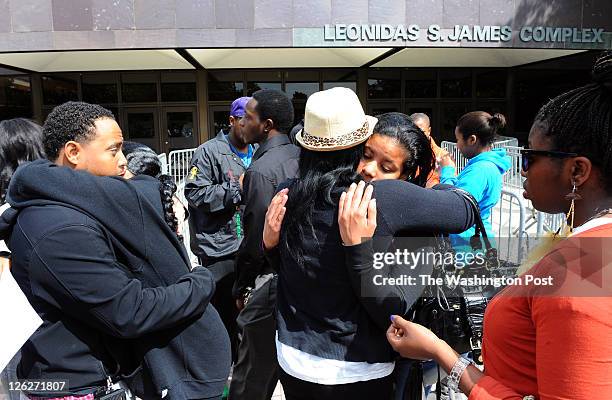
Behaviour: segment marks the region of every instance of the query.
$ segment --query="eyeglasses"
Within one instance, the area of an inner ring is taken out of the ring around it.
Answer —
[[[522,157],[522,162],[521,164],[522,170],[526,172],[529,168],[529,164],[533,161],[533,156],[541,155],[542,156],[557,158],[562,158],[577,157],[578,155],[577,153],[554,151],[539,150],[527,149],[521,149],[520,153]]]

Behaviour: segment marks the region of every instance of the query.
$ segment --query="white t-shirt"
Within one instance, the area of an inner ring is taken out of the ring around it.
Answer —
[[[302,351],[282,343],[278,339],[278,333],[276,339],[277,356],[280,367],[288,374],[298,379],[309,382],[325,385],[331,385],[346,384],[383,378],[391,374],[394,369],[394,362],[382,363],[353,362],[323,358]]]
[[[607,215],[605,216],[599,217],[589,221],[578,227],[574,228],[572,236],[586,231],[594,228],[608,224],[612,224],[612,216]]]

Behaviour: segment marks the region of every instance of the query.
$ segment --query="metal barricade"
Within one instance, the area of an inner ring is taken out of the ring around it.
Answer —
[[[518,145],[518,139],[514,138],[505,138],[497,141],[493,144],[493,148],[501,148],[506,149],[507,153],[512,159],[512,167],[511,169],[512,173],[508,177],[504,179],[504,184],[506,181],[514,187],[522,187],[522,182],[520,174],[521,162],[520,148]],[[449,152],[455,161],[457,168],[457,174],[461,172],[467,163],[468,161],[461,153],[457,147],[457,143],[446,141],[441,142],[441,147],[445,150]]]
[[[538,211],[533,206],[530,201],[526,201],[527,216],[525,229],[529,237],[533,237],[537,239],[549,233],[556,233],[565,222],[566,215],[562,213],[558,214],[550,214]]]
[[[187,149],[177,150],[170,152],[168,158],[168,174],[172,176],[176,184],[178,185],[183,182],[189,171],[191,160],[196,148]]]
[[[168,174],[168,158],[166,153],[162,153],[158,155],[158,158],[161,164],[161,173],[164,174]]]
[[[502,189],[500,200],[492,210],[491,217],[491,221],[500,259],[506,261],[519,264],[523,259],[525,253],[526,241],[525,220],[527,212],[524,201],[522,198],[512,191]]]
[[[167,173],[172,176],[177,186],[177,190],[176,195],[185,207],[187,203],[184,192],[185,184],[185,178],[187,177],[191,163],[191,159],[196,149],[196,148],[189,149],[177,150],[170,152],[168,156]],[[190,246],[190,239],[189,224],[185,222],[182,233],[183,241],[192,265],[196,265],[199,264],[196,256],[192,252]]]
[[[537,226],[537,236],[539,237],[548,233],[555,233],[562,227],[565,222],[566,215],[562,213],[558,214],[549,214],[537,211],[536,210]]]
[[[504,147],[498,147],[500,148],[504,148],[508,157],[510,157],[511,162],[511,166],[509,170],[503,175],[503,182],[504,188],[509,188],[522,190],[524,178],[521,175],[522,161],[522,157],[520,151],[523,147],[511,146],[506,146]]]
[[[441,148],[449,152],[455,162],[456,166],[456,171],[458,175],[464,168],[468,161],[461,153],[458,148],[456,143],[452,142],[444,141],[441,144]]]
[[[504,136],[498,136],[497,140],[493,143],[493,148],[504,148],[509,146],[514,147],[518,147],[519,145],[518,139],[516,138]]]

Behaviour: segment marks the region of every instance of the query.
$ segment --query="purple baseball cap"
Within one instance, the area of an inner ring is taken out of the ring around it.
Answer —
[[[230,116],[243,117],[245,114],[246,105],[251,98],[252,97],[240,97],[232,102],[230,114]]]

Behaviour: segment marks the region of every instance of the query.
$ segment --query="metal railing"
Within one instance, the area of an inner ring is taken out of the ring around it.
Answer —
[[[498,251],[498,254],[501,260],[509,261],[515,263],[521,263],[525,254],[526,240],[527,236],[525,227],[526,223],[527,210],[525,206],[524,200],[512,191],[502,189],[500,200],[491,211],[491,221]]]
[[[548,214],[536,211],[537,215],[536,219],[537,223],[536,233],[538,237],[551,232],[556,233],[559,229],[565,222],[566,215],[562,213],[558,214]]]
[[[504,187],[509,188],[522,190],[523,184],[524,179],[521,174],[522,157],[520,151],[523,147],[511,146],[499,147],[504,148],[508,157],[510,158],[511,162],[511,166],[509,170],[503,175],[503,183]]]
[[[502,148],[510,146],[514,147],[518,147],[519,145],[518,139],[516,138],[504,136],[498,136],[497,140],[493,143],[493,148]]]
[[[174,178],[176,184],[180,185],[188,174],[191,163],[191,160],[196,149],[197,148],[187,149],[177,150],[170,152],[168,156],[168,174]]]
[[[449,152],[456,165],[456,171],[458,175],[464,168],[469,160],[462,155],[458,148],[456,143],[452,142],[444,141],[441,144],[441,148]]]
[[[177,190],[176,195],[183,204],[187,207],[187,201],[184,193],[185,183],[185,179],[189,173],[191,163],[191,159],[196,149],[195,147],[191,149],[176,150],[169,153],[167,167],[167,172],[174,180],[177,186]],[[199,263],[196,256],[192,252],[190,246],[190,239],[189,224],[185,223],[183,226],[183,230],[181,233],[183,237],[183,241],[192,265],[195,265]]]
[[[513,182],[517,181],[520,176],[521,160],[520,149],[523,148],[518,146],[518,140],[515,138],[504,138],[501,140],[497,141],[493,144],[493,148],[501,148],[506,149],[507,153],[512,159],[512,177],[509,181]],[[456,164],[457,175],[464,169],[469,160],[465,158],[459,150],[456,143],[447,141],[440,142],[442,148],[450,153]],[[522,188],[522,181],[521,186]]]
[[[168,157],[166,153],[160,153],[162,154],[158,154],[158,158],[161,164],[161,173],[164,174],[168,174]]]

